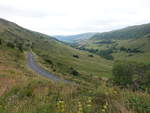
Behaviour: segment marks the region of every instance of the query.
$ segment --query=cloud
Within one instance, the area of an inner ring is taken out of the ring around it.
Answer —
[[[49,16],[63,16],[66,14],[59,12],[47,12],[41,11],[38,9],[34,10],[36,9],[28,10],[30,9],[23,9],[15,7],[4,5],[0,5],[0,13],[5,15],[14,16],[26,17],[33,18],[31,17],[36,18],[45,18]]]
[[[116,29],[124,27],[131,25],[139,24],[148,23],[150,22],[150,14],[149,16],[150,6],[149,8],[150,1],[148,0],[37,0],[1,0],[0,6],[0,10],[1,18],[4,18],[14,22],[24,27],[51,35],[68,34],[73,34],[87,32],[102,32]]]

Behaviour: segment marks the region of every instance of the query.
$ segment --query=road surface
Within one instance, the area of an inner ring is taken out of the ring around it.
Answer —
[[[30,68],[37,73],[38,73],[38,74],[51,79],[55,81],[62,81],[66,83],[70,82],[71,81],[65,80],[57,76],[52,74],[39,66],[37,64],[35,61],[34,56],[30,51],[27,55],[27,63]]]

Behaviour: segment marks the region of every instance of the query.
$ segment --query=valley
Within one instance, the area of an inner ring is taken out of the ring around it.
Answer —
[[[113,31],[106,33],[96,33],[92,34],[85,33],[84,36],[79,35],[75,36],[77,40],[71,39],[71,43],[65,42],[61,42],[64,40],[59,40],[51,36],[29,30],[9,21],[0,18],[0,113],[150,113],[150,99],[150,75],[149,71],[150,67],[150,34],[150,24],[148,24],[130,27],[120,30]]]

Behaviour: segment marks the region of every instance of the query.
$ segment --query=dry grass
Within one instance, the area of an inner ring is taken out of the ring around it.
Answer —
[[[25,57],[23,53],[19,53],[15,50],[8,50],[6,51],[1,49],[0,52],[4,52],[5,54],[5,58],[1,53],[0,55],[0,59],[2,59],[1,63],[0,64],[0,112],[5,113],[57,113],[58,109],[56,106],[58,102],[63,101],[63,108],[60,109],[65,113],[77,113],[79,108],[79,101],[82,105],[82,109],[83,113],[90,113],[100,112],[105,108],[105,112],[103,113],[141,113],[128,107],[125,102],[129,99],[129,98],[132,93],[131,97],[135,95],[136,96],[137,94],[141,96],[146,97],[144,94],[139,92],[135,93],[131,92],[127,93],[129,91],[121,91],[120,89],[112,87],[107,87],[105,82],[103,81],[108,81],[104,79],[99,80],[99,78],[93,78],[96,84],[91,86],[89,83],[87,87],[86,84],[67,84],[59,82],[57,83],[45,78],[38,75],[31,70],[26,67],[25,61]],[[18,56],[17,54],[20,56],[18,60],[14,60],[16,56],[12,55],[14,54]],[[90,112],[89,111],[88,107],[90,105]],[[108,102],[107,108],[106,106],[106,102]],[[86,103],[89,102],[89,96],[90,98],[90,103]],[[149,96],[147,93],[147,98],[149,98]],[[22,63],[19,66],[18,63]],[[9,62],[10,65],[6,64]],[[149,112],[144,112],[147,113]]]

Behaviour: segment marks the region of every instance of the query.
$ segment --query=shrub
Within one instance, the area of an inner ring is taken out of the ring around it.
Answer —
[[[7,47],[14,48],[15,46],[12,42],[8,42],[7,45]]]
[[[89,57],[94,57],[92,54],[90,55],[87,56]]]
[[[2,39],[0,39],[0,45],[2,45]]]
[[[113,67],[113,80],[115,84],[123,86],[126,86],[132,83],[133,75],[132,65],[130,63],[126,62],[119,62],[119,61],[115,63]]]
[[[112,51],[116,49],[114,47],[106,50],[102,50],[100,51],[97,49],[92,49],[81,47],[77,49],[82,50],[90,52],[98,55],[108,60],[113,60],[114,59],[112,55],[110,55],[114,52]]]
[[[70,74],[77,76],[79,75],[79,72],[78,71],[71,67],[69,70],[70,72]]]
[[[44,59],[48,64],[53,65],[53,62],[52,61],[48,59]]]
[[[80,57],[77,55],[73,55],[73,57],[78,58]]]
[[[20,99],[24,98],[25,97],[32,97],[33,96],[32,91],[33,93],[33,89],[28,87],[24,87],[26,88],[20,90],[18,95]]]
[[[23,48],[23,44],[22,43],[18,43],[17,46],[18,50],[19,49],[22,53],[24,49]]]
[[[103,50],[99,51],[99,53],[98,54],[104,58],[108,60],[113,60],[114,59],[112,55],[111,54],[113,53],[113,49],[106,49],[108,50]]]
[[[123,51],[129,53],[143,53],[143,51],[138,49],[139,48],[130,48],[120,47],[120,51]]]
[[[150,88],[150,65],[145,64],[141,63],[125,61],[118,61],[114,64],[113,69],[113,83],[117,85],[125,87],[129,86],[134,90],[147,90],[145,89]]]

